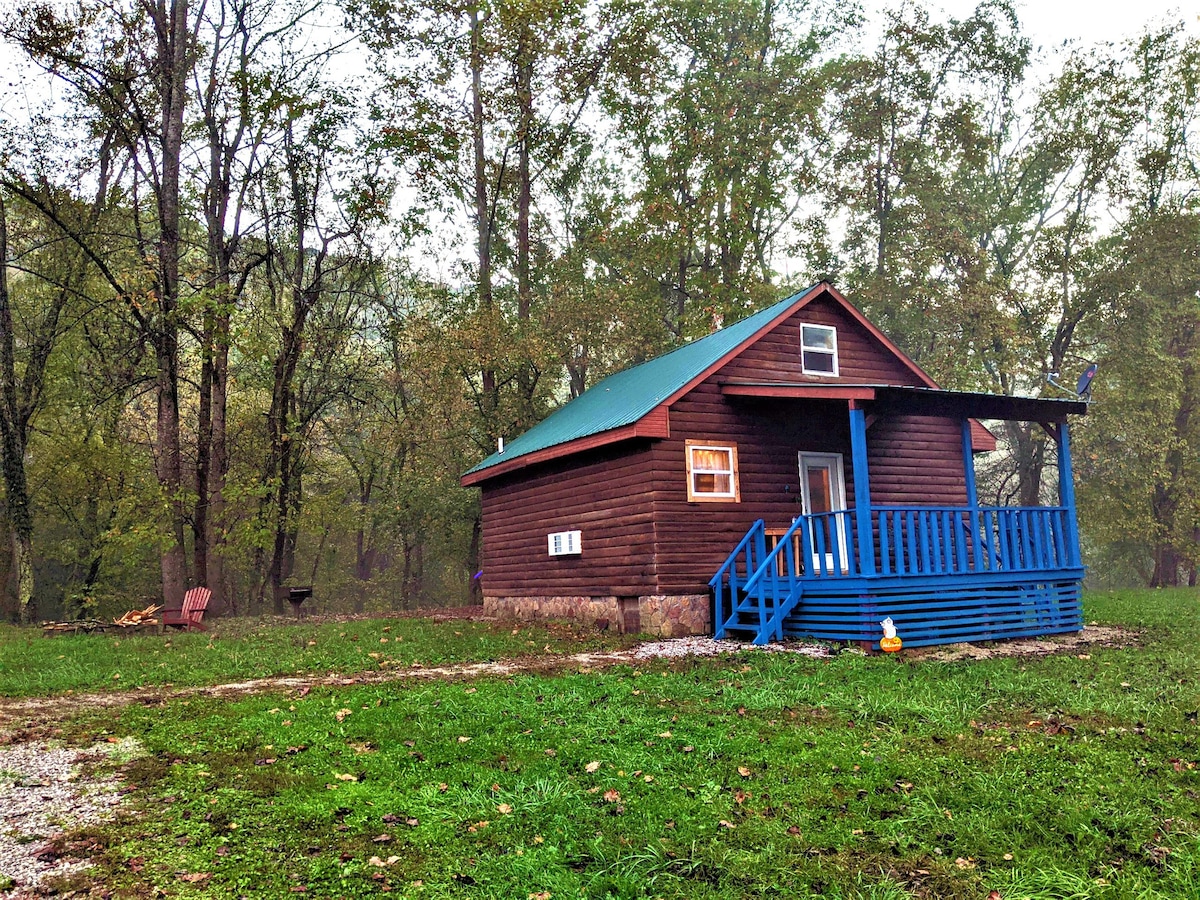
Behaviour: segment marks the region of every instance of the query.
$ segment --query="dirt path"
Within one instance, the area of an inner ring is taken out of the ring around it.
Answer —
[[[584,671],[645,662],[654,659],[750,652],[787,652],[822,658],[832,654],[828,645],[794,642],[756,647],[741,642],[695,637],[650,642],[619,651],[533,656],[490,662],[427,666],[415,664],[406,669],[370,671],[348,675],[307,675],[270,677],[216,685],[176,688],[145,687],[121,692],[102,692],[4,700],[0,699],[0,744],[15,742],[19,730],[41,728],[84,711],[140,704],[150,706],[185,697],[236,697],[273,692],[299,691],[321,686],[346,686],[433,680],[465,680],[536,673],[547,674],[569,670]],[[909,661],[952,661],[1014,656],[1032,656],[1069,652],[1091,646],[1120,647],[1135,644],[1136,634],[1117,628],[1089,625],[1080,633],[1046,638],[992,642],[988,644],[960,644],[903,652]]]

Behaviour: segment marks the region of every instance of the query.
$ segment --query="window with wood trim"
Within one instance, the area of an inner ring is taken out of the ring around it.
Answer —
[[[824,376],[838,376],[839,371],[836,328],[829,326],[810,324],[801,324],[801,352],[802,370],[804,374]]]
[[[740,490],[738,480],[737,453],[736,444],[725,445],[696,441],[686,441],[687,497],[689,502],[708,501],[740,502]]]

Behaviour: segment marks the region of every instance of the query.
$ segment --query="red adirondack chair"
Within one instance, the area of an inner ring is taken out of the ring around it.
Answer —
[[[208,630],[201,622],[212,594],[209,588],[203,587],[194,587],[184,595],[182,609],[176,610],[163,610],[162,619],[164,626],[170,626],[182,628],[186,630]]]

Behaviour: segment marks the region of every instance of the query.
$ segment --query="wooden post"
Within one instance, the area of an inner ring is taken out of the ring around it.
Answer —
[[[962,445],[967,500],[967,504],[973,510],[978,507],[978,500],[973,452],[973,444],[971,432],[971,419],[964,418],[961,423]]]
[[[872,532],[872,521],[866,436],[866,424],[864,411],[852,400],[849,411],[855,503],[854,517],[856,526],[860,575],[872,577],[875,573],[875,559]]]
[[[1068,557],[1070,565],[1077,567],[1081,565],[1081,558],[1076,510],[1076,504],[1070,448],[1069,429],[1065,420],[1057,427],[1057,457],[1059,473],[1059,485],[1060,505],[1066,509],[1067,523]]]
[[[971,432],[971,420],[965,417],[961,422],[962,448],[967,502],[968,506],[969,527],[968,532],[971,551],[971,562],[973,570],[978,572],[983,570],[984,559],[980,543],[985,523],[981,522],[974,459],[973,439]]]

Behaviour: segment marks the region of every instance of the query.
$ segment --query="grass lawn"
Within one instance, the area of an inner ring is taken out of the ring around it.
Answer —
[[[282,675],[343,673],[348,674],[398,667],[486,661],[552,651],[567,652],[629,645],[633,640],[567,624],[523,625],[515,632],[511,624],[457,620],[439,622],[417,618],[392,618],[310,624],[248,619],[217,620],[209,632],[122,635],[112,633],[45,638],[38,629],[0,625],[0,697],[37,697],[72,691],[121,690],[144,687],[205,685]]]
[[[232,897],[363,897],[386,893],[411,898],[748,897],[1002,898],[1200,898],[1200,628],[1195,591],[1089,595],[1087,618],[1142,630],[1141,647],[952,663],[842,653],[828,660],[762,653],[470,682],[376,684],[220,702],[196,697],[76,718],[63,729],[70,741],[135,736],[146,752],[123,767],[133,789],[122,821],[93,829],[100,879],[113,896]],[[430,626],[424,654],[455,644],[459,622]],[[302,667],[308,644],[285,643],[288,671]],[[358,623],[359,644],[378,639],[378,623]],[[237,678],[268,665],[260,661],[227,673]],[[356,658],[329,650],[340,667]],[[2,683],[14,690],[7,660]]]

